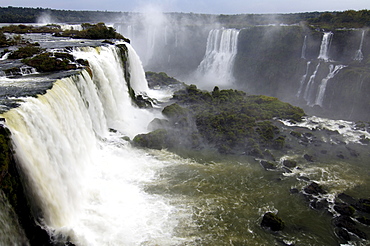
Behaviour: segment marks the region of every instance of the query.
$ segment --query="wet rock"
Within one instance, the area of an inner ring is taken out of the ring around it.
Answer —
[[[285,226],[283,221],[276,215],[274,213],[268,212],[263,217],[261,224],[262,227],[271,229],[273,231],[279,231],[283,230]]]
[[[345,216],[341,215],[343,216],[336,217],[333,222],[335,226],[340,227],[338,228],[343,228],[359,237],[359,238],[366,239],[367,239],[367,235],[356,227],[357,226],[356,222],[352,220],[349,216]]]
[[[350,241],[351,239],[350,235],[347,230],[344,229],[340,227],[336,227],[338,228],[335,228],[335,233],[337,236],[339,238],[345,241]]]
[[[363,224],[368,225],[370,225],[370,218],[363,216],[361,217],[356,218],[356,220]]]
[[[284,160],[283,163],[284,166],[290,168],[295,168],[297,166],[297,162],[292,160]]]
[[[356,199],[344,193],[339,193],[337,197],[345,203],[353,205],[354,204],[357,202]]]
[[[298,179],[309,182],[311,180],[307,177],[303,176],[299,176]]]
[[[335,203],[334,210],[342,215],[348,216],[352,216],[354,214],[355,210],[353,207],[345,203],[337,203],[336,205]]]
[[[304,192],[308,194],[313,195],[325,194],[327,192],[321,187],[322,186],[316,183],[317,182],[313,182],[304,188]]]
[[[312,162],[314,162],[314,159],[312,155],[306,154],[303,156],[307,161]]]
[[[310,202],[310,207],[316,210],[323,210],[328,208],[328,201],[326,199],[322,199],[318,200],[319,199],[315,199]]]
[[[359,200],[355,205],[356,209],[357,209],[363,212],[370,213],[370,200],[368,199],[359,199]]]
[[[273,163],[266,161],[262,160],[260,163],[262,166],[263,167],[267,170],[272,169],[276,169],[275,163],[274,165]]]

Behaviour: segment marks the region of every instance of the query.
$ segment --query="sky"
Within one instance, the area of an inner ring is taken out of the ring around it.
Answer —
[[[148,8],[153,7],[161,9],[164,12],[173,12],[217,14],[274,13],[294,13],[320,11],[336,11],[355,10],[370,9],[370,0],[0,0],[0,7],[12,6],[17,7],[36,7],[56,9],[75,10],[93,10],[125,12],[143,12]]]

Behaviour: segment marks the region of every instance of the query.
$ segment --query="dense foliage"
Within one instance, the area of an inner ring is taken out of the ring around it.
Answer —
[[[37,71],[42,72],[50,72],[64,70],[76,69],[77,68],[76,64],[71,63],[72,60],[73,62],[73,57],[69,57],[70,55],[63,53],[56,53],[52,54],[48,52],[47,52],[40,54],[31,58],[24,59],[21,61],[28,65],[37,69]]]
[[[165,86],[168,86],[176,84],[180,84],[181,82],[172,77],[169,77],[166,73],[162,72],[157,73],[155,72],[147,71],[145,74],[148,82],[148,86],[153,89],[153,88]]]
[[[64,10],[60,10],[37,8],[32,8],[14,7],[11,6],[7,7],[0,7],[0,23],[37,23],[39,18],[44,15],[52,16],[52,21],[55,22],[99,22],[101,21],[106,22],[119,17],[123,14],[120,12],[94,11],[80,11]]]
[[[359,27],[370,26],[369,19],[369,10],[363,10],[359,11],[350,10],[342,12],[312,12],[300,13],[278,14],[249,14],[227,15],[212,15],[188,13],[166,13],[172,20],[180,20],[184,18],[200,21],[207,25],[216,21],[227,27],[241,28],[246,26],[255,25],[261,25],[279,23],[291,24],[298,23],[302,21],[307,21],[311,24],[323,26],[332,25],[338,27]],[[0,7],[0,23],[36,23],[40,17],[45,15],[53,18],[49,21],[58,22],[81,22],[106,22],[115,19],[120,19],[124,16],[131,16],[133,13],[123,12],[95,11],[83,11],[61,10],[37,8],[32,8],[14,7],[11,6],[7,7]]]
[[[329,29],[340,28],[355,28],[370,27],[370,10],[362,10],[360,11],[348,10],[343,12],[327,12],[323,13],[319,16],[308,20],[310,24],[321,27],[325,27]]]
[[[110,27],[108,27],[103,23],[91,24],[87,23],[83,23],[82,26],[83,30],[82,31],[74,30],[68,30],[60,32],[55,34],[55,36],[59,36],[76,38],[85,39],[122,39],[126,41],[127,42],[129,42],[129,40],[125,38],[120,34],[116,32],[114,28]]]
[[[19,24],[21,25],[10,25],[1,27],[0,30],[5,33],[14,33],[18,34],[33,33],[52,33],[59,32],[61,31],[61,27],[59,25],[51,24],[43,26],[38,26]]]
[[[164,108],[162,112],[168,119],[168,122],[157,123],[157,128],[163,128],[167,131],[158,132],[147,135],[143,134],[136,137],[133,141],[142,146],[160,148],[176,148],[180,146],[187,148],[199,148],[202,146],[209,146],[214,147],[221,153],[232,153],[238,151],[257,156],[262,156],[261,147],[270,147],[276,149],[280,149],[284,147],[285,137],[279,135],[279,129],[273,123],[273,118],[282,118],[294,121],[300,121],[304,113],[300,108],[294,107],[275,98],[264,96],[247,96],[244,92],[235,90],[220,90],[216,86],[212,92],[199,90],[195,85],[189,85],[185,89],[175,92],[173,98],[176,102]],[[155,135],[155,141],[150,137]],[[157,145],[154,144],[158,140]]]

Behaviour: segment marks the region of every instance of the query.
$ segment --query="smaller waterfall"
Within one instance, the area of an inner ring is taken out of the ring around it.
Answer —
[[[233,83],[233,79],[232,72],[234,61],[235,56],[237,53],[237,45],[239,30],[233,29],[215,29],[210,31],[207,41],[206,53],[202,61],[198,67],[197,71],[200,76],[207,81],[219,84],[225,84],[229,85]]]
[[[314,88],[313,87],[314,81],[318,70],[320,66],[320,62],[319,62],[316,67],[315,70],[312,75],[311,75],[309,80],[306,86],[304,94],[304,99],[306,100],[307,104],[307,105],[311,105],[312,96]]]
[[[306,54],[307,40],[307,35],[305,35],[304,39],[301,53],[301,57],[302,59],[306,59],[305,52]]]
[[[300,97],[304,84],[305,81],[307,77],[309,70],[309,66],[310,68],[311,61],[308,61],[307,64],[306,68],[306,72],[302,77],[300,81],[300,86],[298,91],[296,95],[296,97]]]
[[[365,29],[364,31],[363,29],[362,34],[359,48],[356,52],[355,55],[354,60],[358,61],[362,61],[364,57],[363,56],[362,50],[364,38],[365,33]]]
[[[341,65],[336,65],[335,68],[333,64],[332,63],[329,67],[329,72],[327,76],[323,79],[322,79],[321,83],[318,88],[318,91],[317,96],[315,101],[315,105],[317,105],[322,106],[327,84],[330,79],[334,78],[335,75],[342,69],[347,66]]]
[[[325,32],[323,36],[320,48],[320,52],[318,58],[318,59],[326,61],[326,62],[329,61],[329,51],[332,35],[333,37],[333,33],[331,32]]]

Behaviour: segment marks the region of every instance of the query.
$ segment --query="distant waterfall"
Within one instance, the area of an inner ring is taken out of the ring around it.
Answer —
[[[336,65],[335,68],[333,64],[330,64],[329,68],[329,72],[327,76],[323,79],[322,79],[321,83],[318,88],[318,91],[317,96],[315,101],[315,105],[323,106],[323,102],[327,84],[330,79],[334,78],[335,75],[342,69],[347,66],[341,65]]]
[[[323,36],[320,48],[320,52],[318,58],[318,59],[326,61],[329,61],[329,51],[332,35],[333,37],[333,33],[331,32],[325,32]]]
[[[301,95],[304,84],[305,81],[309,72],[309,68],[311,63],[311,61],[308,61],[306,67],[306,71],[304,75],[302,77],[300,81],[300,86],[296,95],[296,97],[300,97],[300,95]]]
[[[318,70],[320,66],[320,62],[319,62],[316,67],[313,73],[310,77],[308,82],[307,83],[304,93],[304,99],[306,100],[307,104],[307,105],[311,105],[313,101],[314,85],[316,75]]]
[[[120,57],[120,49],[116,46],[111,45],[97,48],[79,48],[72,52],[73,56],[88,60],[90,69],[70,77],[57,80],[46,94],[35,97],[26,97],[21,105],[1,115],[6,121],[6,125],[11,132],[17,158],[32,200],[40,213],[42,226],[59,240],[67,239],[80,246],[121,245],[141,245],[150,242],[161,245],[161,239],[170,238],[177,221],[169,216],[177,211],[162,197],[150,195],[143,191],[141,183],[148,183],[155,178],[155,169],[162,164],[140,150],[132,148],[128,142],[123,140],[123,136],[132,136],[146,131],[146,126],[156,116],[151,111],[136,108],[131,102]],[[147,82],[140,79],[131,81],[137,89],[147,87],[135,84]],[[131,67],[139,64],[136,62],[130,62],[131,69],[137,71],[141,69]],[[110,132],[108,128],[113,128],[118,131]]]
[[[307,35],[305,35],[302,47],[301,56],[302,59],[306,59],[306,55],[307,41]]]
[[[205,81],[214,85],[229,85],[233,83],[234,79],[232,73],[235,55],[237,54],[237,44],[238,40],[239,30],[233,29],[215,29],[210,31],[207,40],[207,44],[205,56],[198,67],[197,72]]]
[[[365,33],[365,29],[364,31],[363,29],[362,34],[359,48],[356,52],[355,55],[354,60],[358,61],[362,61],[364,57],[363,56],[362,50],[364,38]]]

